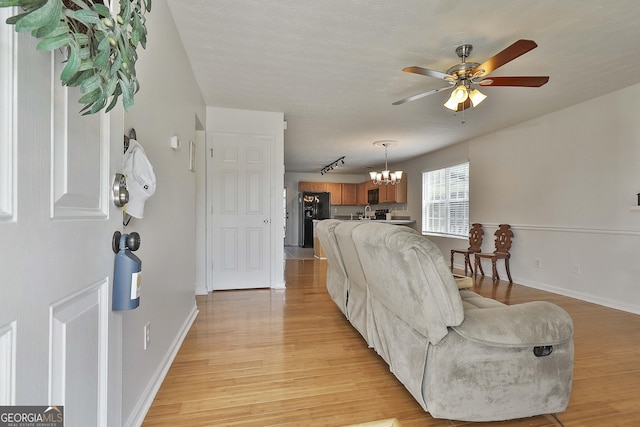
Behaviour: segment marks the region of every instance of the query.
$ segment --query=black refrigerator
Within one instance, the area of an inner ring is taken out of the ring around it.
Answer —
[[[303,247],[308,248],[313,246],[313,220],[318,220],[327,219],[331,217],[330,193],[326,192],[302,192],[300,199],[301,204],[300,211],[302,216],[301,221],[301,228]]]

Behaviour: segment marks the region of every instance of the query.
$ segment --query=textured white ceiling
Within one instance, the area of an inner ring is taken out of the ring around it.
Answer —
[[[287,172],[315,172],[343,155],[347,164],[330,173],[365,173],[365,167],[378,167],[384,163],[384,151],[371,145],[375,140],[392,139],[400,143],[388,152],[390,164],[503,128],[640,82],[640,1],[632,0],[277,0],[167,0],[207,106],[284,112],[289,129],[285,132],[285,164]],[[442,71],[460,62],[454,50],[460,44],[471,43],[474,47],[468,61],[481,63],[519,39],[534,39],[539,47],[494,71],[490,76],[549,75],[551,81],[541,88],[488,87],[481,90],[489,97],[478,108],[456,115],[442,106],[450,92],[446,91],[395,107],[392,102],[428,90],[447,86],[437,79],[401,72],[402,68],[415,65]]]

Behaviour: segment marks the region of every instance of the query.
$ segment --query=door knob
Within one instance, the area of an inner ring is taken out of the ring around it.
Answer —
[[[269,219],[265,219],[262,221],[266,224],[270,223],[269,222]]]
[[[123,207],[129,200],[129,193],[126,186],[126,177],[122,174],[116,172],[114,179],[112,190],[112,200],[116,207]]]

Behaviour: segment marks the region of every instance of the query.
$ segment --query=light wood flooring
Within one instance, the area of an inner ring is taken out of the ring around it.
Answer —
[[[314,259],[314,248],[306,248],[295,246],[285,246],[284,249],[285,260],[294,259]]]
[[[196,298],[200,313],[184,342],[145,419],[144,426],[337,426],[396,417],[405,426],[457,426],[474,424],[433,418],[423,410],[389,371],[388,367],[351,326],[328,296],[325,286],[326,261],[288,259],[286,263],[287,290],[220,291]],[[479,278],[473,291],[509,304],[544,299],[559,305],[569,312],[574,322],[575,355],[573,388],[568,410],[557,415],[559,422],[550,415],[497,423],[483,423],[478,425],[521,426],[640,426],[640,316],[517,285],[508,286],[505,281],[494,287],[490,278]]]

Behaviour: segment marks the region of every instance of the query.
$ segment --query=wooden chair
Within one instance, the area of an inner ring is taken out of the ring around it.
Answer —
[[[510,272],[509,263],[510,255],[509,251],[511,247],[511,241],[514,236],[510,225],[506,224],[501,224],[495,233],[495,251],[492,253],[475,253],[475,271],[474,278],[480,268],[481,273],[484,277],[484,272],[482,268],[481,259],[490,259],[492,263],[492,279],[497,282],[500,279],[497,271],[496,265],[496,261],[503,258],[510,285],[513,283]]]
[[[451,249],[451,270],[453,270],[454,256],[455,253],[463,254],[465,260],[464,271],[465,277],[467,274],[467,266],[473,276],[474,271],[470,261],[470,254],[479,253],[481,252],[481,247],[483,240],[484,231],[481,224],[477,223],[474,223],[469,231],[469,248],[465,250],[463,249]]]

